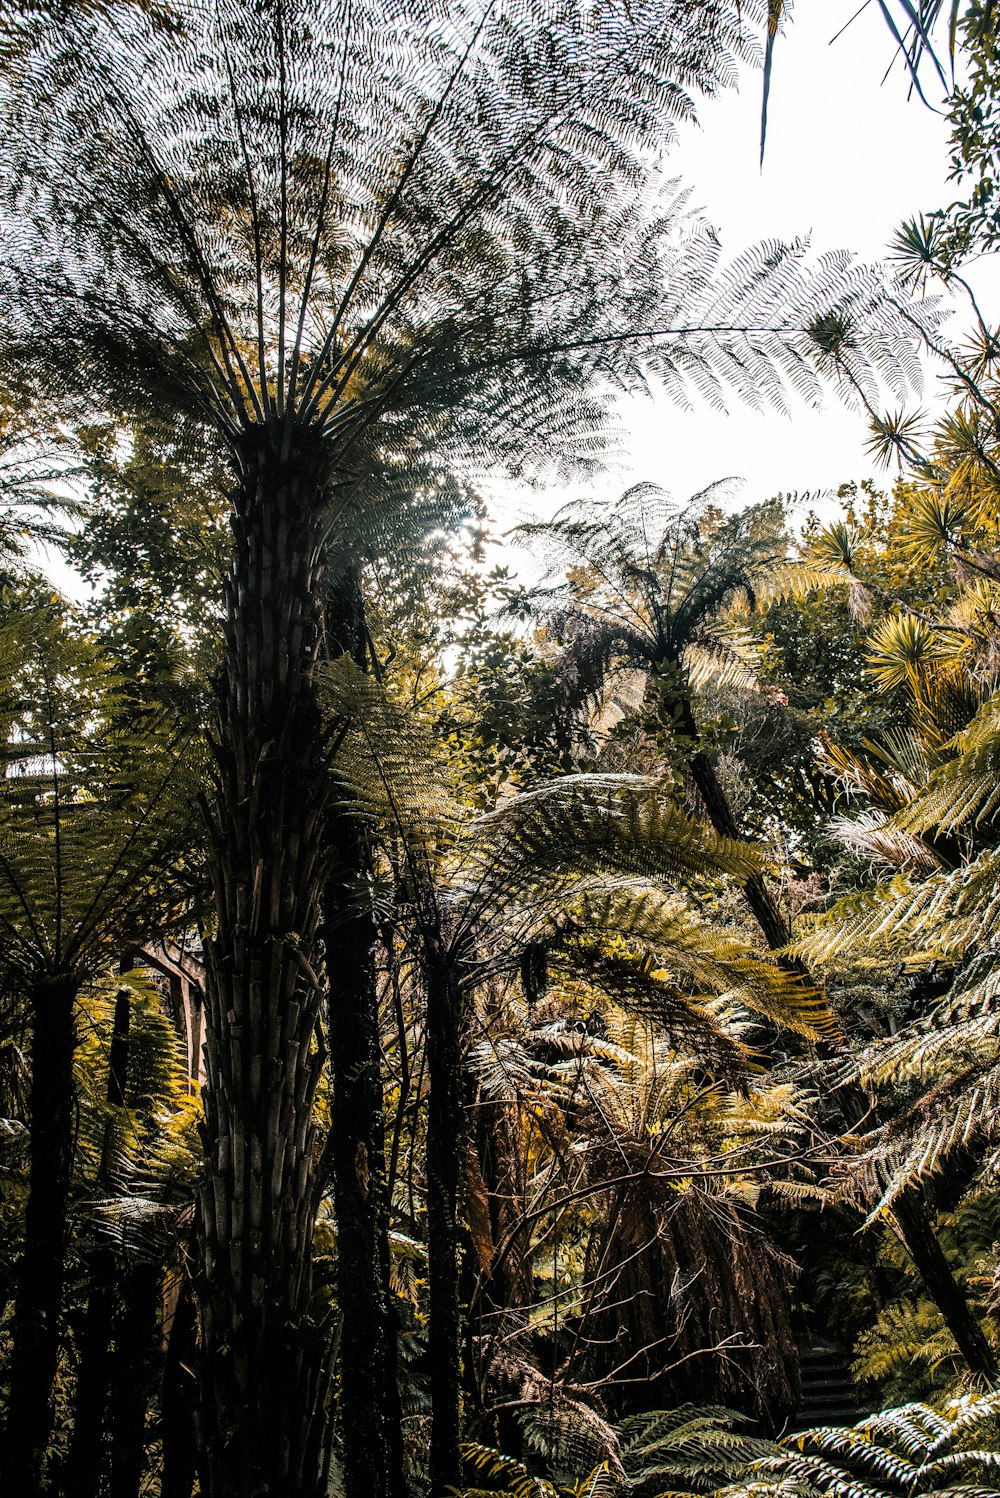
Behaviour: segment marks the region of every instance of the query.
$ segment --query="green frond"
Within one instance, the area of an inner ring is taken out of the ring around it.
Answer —
[[[387,684],[360,668],[346,652],[323,668],[322,681],[325,703],[339,731],[334,773],[342,788],[336,802],[380,830],[396,832],[417,846],[431,846],[454,839],[462,813],[448,789],[440,749],[419,715],[406,708]]]
[[[867,1146],[862,1157],[852,1162],[850,1176],[852,1193],[870,1202],[875,1198],[866,1223],[870,1224],[889,1211],[902,1192],[923,1184],[942,1171],[957,1152],[994,1135],[994,1121],[1000,1100],[1000,1046],[995,1046],[992,1066],[985,1061],[934,1089]]]
[[[4,772],[0,786],[0,981],[15,991],[50,973],[74,969],[83,977],[96,973],[128,942],[143,942],[188,920],[191,897],[200,885],[194,858],[198,746],[149,714],[137,715],[117,674],[94,641],[70,633],[58,609],[18,616],[0,627],[0,758]]]
[[[510,1494],[510,1498],[559,1498],[558,1488],[546,1479],[532,1475],[524,1464],[491,1448],[468,1442],[461,1445],[461,1454],[464,1464],[475,1473],[492,1480],[490,1487],[463,1486],[460,1490],[461,1498],[487,1498],[498,1493]]]
[[[749,845],[718,837],[668,801],[654,779],[624,774],[568,775],[506,801],[471,825],[471,838],[487,836],[492,865],[513,877],[522,868],[556,875],[573,868],[576,882],[589,873],[668,881],[724,873],[744,878],[762,867],[763,856]]]
[[[815,1455],[831,1459],[839,1465],[859,1470],[863,1477],[906,1488],[910,1486],[915,1474],[914,1462],[874,1440],[869,1432],[863,1428],[837,1430],[832,1428],[813,1430],[790,1438],[788,1443],[807,1456]]]
[[[572,1488],[573,1498],[614,1498],[619,1493],[621,1486],[620,1478],[611,1470],[606,1462],[596,1467]]]
[[[944,230],[940,219],[921,214],[906,221],[894,233],[889,243],[888,258],[896,269],[903,284],[908,284],[924,292],[929,277],[946,266],[944,251]]]
[[[822,545],[814,564],[806,563],[777,566],[770,570],[766,578],[756,584],[756,591],[759,602],[765,605],[783,601],[790,598],[801,599],[813,592],[841,586],[851,586],[855,581],[847,565],[822,565]],[[836,556],[835,552],[829,559],[835,562]]]
[[[903,538],[907,553],[918,566],[930,567],[934,564],[940,551],[961,537],[968,521],[968,508],[952,493],[947,490],[922,488],[911,494],[908,500],[903,527]]]
[[[909,805],[897,812],[893,820],[900,829],[918,835],[932,828],[948,833],[967,825],[975,826],[994,815],[1000,804],[1000,699],[994,697],[985,703],[969,726],[954,738],[955,757],[935,770],[927,783]]]
[[[923,620],[909,613],[898,613],[880,621],[871,635],[867,659],[869,672],[882,691],[903,686],[912,688],[919,685],[920,677],[948,654],[949,641],[945,637],[945,631],[934,629]]]
[[[697,689],[711,683],[720,686],[733,686],[754,691],[758,685],[757,666],[759,662],[760,647],[748,632],[733,630],[714,632],[703,640],[690,643],[683,651],[682,661],[691,685]]]
[[[894,460],[912,464],[917,462],[923,440],[926,417],[922,411],[908,413],[902,407],[892,412],[886,412],[880,416],[872,414],[870,424],[870,435],[866,443],[866,449],[876,464],[887,469]]]

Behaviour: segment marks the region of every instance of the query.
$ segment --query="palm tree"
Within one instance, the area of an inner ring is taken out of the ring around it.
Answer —
[[[230,0],[215,7],[181,6],[171,35],[135,15],[123,29],[98,17],[40,31],[5,115],[3,171],[15,266],[4,290],[8,357],[47,389],[198,420],[231,464],[233,545],[226,585],[209,830],[217,922],[209,945],[207,1134],[209,1160],[199,1215],[206,1440],[213,1496],[318,1482],[328,1348],[310,1323],[310,1247],[318,1184],[312,1105],[320,1077],[319,915],[329,747],[313,674],[323,634],[324,574],[330,552],[348,557],[369,523],[359,503],[373,464],[428,450],[523,468],[570,448],[600,413],[586,395],[595,374],[632,382],[652,367],[676,391],[692,376],[703,387],[780,400],[785,381],[813,390],[829,362],[831,317],[858,365],[895,366],[897,317],[882,319],[877,281],[841,257],[807,273],[801,247],[765,248],[722,272],[711,234],[664,235],[683,209],[651,202],[653,155],[698,90],[715,90],[746,43],[746,6],[724,0],[593,11],[556,3],[543,13],[456,15],[450,8]]]

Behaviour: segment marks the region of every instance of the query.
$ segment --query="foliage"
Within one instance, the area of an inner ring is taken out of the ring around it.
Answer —
[[[963,274],[962,256],[994,242],[995,7],[882,3],[915,81],[944,72],[943,23],[972,65],[950,108],[970,201],[901,228],[888,271],[771,242],[730,259],[661,164],[662,149],[747,57],[771,66],[785,7],[763,0],[486,6],[286,0],[11,7],[0,23],[0,189],[9,266],[0,293],[0,1293],[0,1352],[8,1411],[3,1480],[13,1490],[190,1496],[199,1460],[214,1494],[335,1490],[340,1456],[350,1498],[441,1490],[462,1433],[465,1492],[551,1498],[992,1493],[998,1477],[997,1396],[970,1389],[996,1341],[1000,1082],[995,935],[1000,817],[1000,403],[994,336]],[[489,485],[590,469],[609,437],[608,393],[653,379],[674,398],[786,406],[831,384],[873,418],[873,450],[906,466],[891,494],[845,484],[842,513],[798,519],[790,497],[736,511],[728,483],[678,505],[653,484],[519,529],[547,574],[530,588],[487,562]],[[897,1405],[855,1425],[794,1433],[808,1345],[852,1364],[856,1399]],[[43,544],[60,545],[92,589],[85,607],[62,602],[31,572]],[[918,351],[943,366],[953,403],[935,429],[901,403],[920,373]],[[967,346],[946,339],[929,287],[966,296],[975,327]],[[26,1369],[35,1392],[30,1462],[16,1467]],[[384,1370],[392,1428],[359,1428]],[[902,1217],[915,1206],[935,1258],[909,1256]],[[957,1303],[987,1352],[970,1354]]]
[[[678,1478],[687,1483],[683,1498],[712,1491],[714,1498],[753,1498],[792,1493],[808,1498],[823,1494],[846,1495],[850,1498],[880,1498],[884,1495],[947,1493],[977,1498],[990,1492],[999,1459],[994,1448],[998,1410],[996,1397],[965,1397],[938,1410],[917,1402],[885,1411],[851,1428],[821,1428],[785,1438],[776,1446],[739,1434],[726,1410],[686,1407],[670,1412],[658,1412],[625,1424],[614,1435],[618,1446],[611,1458],[581,1477],[579,1466],[567,1483],[534,1476],[523,1465],[482,1448],[468,1448],[467,1457],[473,1469],[495,1480],[490,1486],[464,1488],[466,1498],[490,1492],[512,1493],[518,1498],[549,1498],[652,1490]],[[682,1498],[679,1488],[670,1489],[675,1498]]]

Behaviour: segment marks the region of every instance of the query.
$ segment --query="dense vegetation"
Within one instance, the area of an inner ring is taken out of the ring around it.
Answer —
[[[337,0],[81,1],[7,7],[0,23],[0,183],[5,245],[0,331],[0,1485],[15,1498],[299,1498],[508,1493],[524,1498],[675,1494],[994,1494],[1000,1480],[1000,1010],[1000,625],[1000,397],[996,337],[963,276],[964,259],[993,251],[999,15],[991,4],[883,6],[918,81],[949,18],[967,81],[949,100],[960,202],[902,228],[883,268],[770,242],[729,261],[662,167],[675,125],[754,60],[770,75],[783,5],[729,0],[464,5]],[[781,497],[737,510],[725,485],[679,504],[649,484],[519,529],[532,581],[489,563],[488,481],[581,478],[602,460],[611,394],[651,380],[678,398],[787,406],[825,394],[850,400],[896,479],[845,487],[817,516]],[[932,424],[905,409],[924,362],[949,380],[948,413]],[[59,594],[43,568],[59,552],[84,581]],[[964,308],[952,341],[931,285]]]

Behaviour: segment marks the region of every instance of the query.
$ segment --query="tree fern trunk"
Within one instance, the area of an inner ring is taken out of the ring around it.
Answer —
[[[338,1301],[343,1319],[339,1407],[347,1498],[403,1498],[405,1492],[400,1404],[397,1377],[397,1331],[389,1284],[388,1218],[380,1036],[375,964],[376,926],[372,912],[345,909],[344,882],[335,876],[328,887],[326,947],[330,992],[330,1041],[334,1089],[332,1124],[332,1164],[338,1237]],[[344,816],[337,839],[338,852],[357,876],[363,876],[369,863],[364,835],[356,820]]]
[[[74,1134],[73,1056],[75,1045],[74,1007],[79,984],[73,975],[62,974],[35,984],[29,995],[32,1020],[30,1107],[31,1124],[29,1182],[24,1249],[15,1304],[12,1361],[14,1373],[6,1429],[3,1492],[29,1498],[41,1490],[41,1470],[52,1421],[52,1397],[58,1356],[60,1316],[64,1286],[68,1196],[72,1170]]]
[[[712,827],[719,836],[739,840],[744,836],[710,758],[698,749],[688,758],[688,768]],[[787,946],[791,936],[790,926],[777,900],[760,874],[752,874],[742,885],[744,897],[771,951]],[[688,705],[691,729],[697,734],[693,716]]]
[[[658,714],[663,720],[668,734],[687,743],[686,766],[699,796],[704,813],[713,829],[721,837],[740,840],[744,835],[710,757],[700,748],[701,738],[690,697],[685,693],[669,694],[657,704]],[[784,947],[790,939],[790,927],[779,904],[762,875],[753,874],[742,884],[744,897],[770,948],[774,950]]]
[[[207,1167],[200,1195],[198,1288],[202,1331],[203,1432],[210,1498],[308,1498],[318,1491],[325,1408],[324,1352],[310,1316],[312,1236],[317,1202],[318,1154],[313,1106],[322,1063],[315,1041],[322,999],[315,975],[321,882],[321,826],[327,787],[322,722],[314,677],[321,628],[323,563],[318,470],[301,450],[279,462],[272,434],[261,431],[257,447],[248,446],[232,519],[234,546],[226,592],[225,655],[217,693],[216,791],[210,829],[210,856],[218,926],[208,945],[206,1139]]]
[[[429,1285],[429,1376],[431,1403],[431,1432],[429,1470],[432,1498],[441,1498],[448,1487],[460,1486],[460,1340],[458,1192],[463,1153],[464,1117],[462,1102],[461,1035],[461,993],[456,964],[444,953],[432,953],[427,965],[426,1045],[429,1087],[426,1152]]]
[[[106,1422],[111,1373],[111,1342],[117,1274],[115,1255],[109,1250],[99,1250],[88,1257],[89,1290],[80,1346],[72,1440],[66,1464],[65,1486],[70,1498],[99,1498],[104,1486],[107,1464]]]
[[[689,769],[714,830],[722,837],[739,839],[744,836],[734,815],[710,759],[699,751],[692,755],[689,761]],[[743,895],[771,950],[777,950],[787,945],[791,936],[790,926],[777,900],[768,887],[763,876],[755,873],[749,876],[742,884]]]
[[[111,1398],[109,1412],[111,1475],[107,1498],[140,1498],[143,1482],[146,1445],[146,1416],[160,1361],[158,1309],[161,1297],[162,1271],[158,1263],[137,1263],[128,1267],[122,1278],[115,1322],[115,1345],[111,1373]]]
[[[994,1355],[960,1285],[956,1279],[932,1226],[926,1201],[919,1191],[911,1189],[900,1194],[893,1203],[892,1216],[903,1243],[971,1371],[990,1385],[996,1384],[998,1370]]]
[[[191,1498],[197,1473],[198,1452],[195,1432],[196,1386],[194,1373],[197,1357],[197,1321],[194,1297],[190,1281],[185,1278],[178,1294],[167,1337],[160,1396],[161,1432],[163,1459],[160,1498]]]
[[[389,1206],[385,1159],[385,1127],[376,964],[377,926],[374,913],[363,899],[373,872],[370,842],[359,819],[349,807],[327,820],[328,876],[324,904],[324,938],[329,994],[331,1070],[333,1081],[331,1156],[338,1238],[338,1301],[341,1314],[339,1420],[342,1436],[345,1485],[348,1498],[404,1498],[403,1447],[398,1375],[397,1328],[389,1277]],[[360,578],[355,568],[347,567],[331,588],[326,630],[331,652],[341,651],[364,670],[369,653]]]
[[[67,1461],[66,1486],[71,1498],[98,1498],[104,1487],[108,1455],[106,1429],[113,1360],[111,1354],[118,1275],[118,1266],[113,1249],[98,1246],[87,1255],[89,1288],[77,1372],[73,1432]],[[116,998],[110,1048],[106,1100],[111,1108],[124,1107],[128,1067],[131,1002],[129,989],[122,987]],[[99,1191],[107,1191],[116,1130],[110,1117],[106,1120],[97,1187]]]

